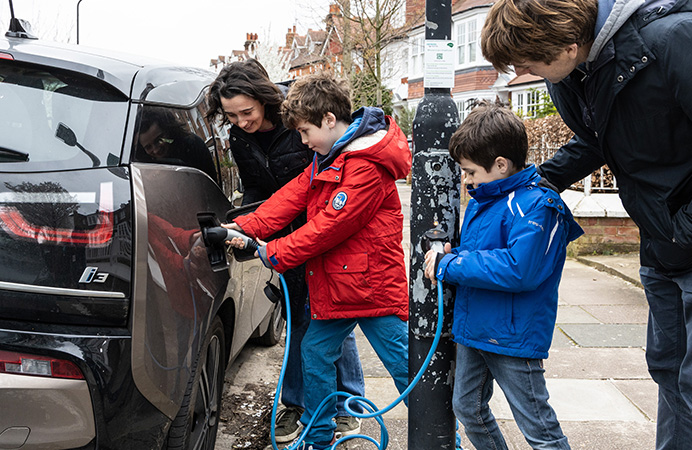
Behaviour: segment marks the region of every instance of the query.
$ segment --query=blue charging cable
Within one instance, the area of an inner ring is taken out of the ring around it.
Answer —
[[[380,450],[384,450],[388,447],[389,438],[387,429],[381,416],[392,409],[408,396],[411,391],[422,377],[433,356],[441,336],[443,319],[443,289],[442,282],[437,280],[438,302],[438,318],[435,336],[431,348],[418,373],[404,392],[388,406],[380,410],[373,402],[366,398],[339,391],[331,394],[322,401],[310,421],[305,427],[296,443],[289,446],[285,450],[294,450],[304,439],[319,413],[330,399],[337,396],[346,397],[344,406],[347,412],[353,416],[361,419],[374,418],[380,425],[381,442],[377,442],[374,438],[366,435],[358,434],[342,437],[331,446],[332,450],[341,443],[351,439],[364,439],[370,441]],[[283,382],[290,348],[291,318],[290,304],[287,285],[282,274],[278,275],[283,288],[286,307],[287,334],[283,361],[272,410],[271,429],[271,441],[273,450],[279,450],[275,438],[276,415],[281,389]],[[359,413],[354,411],[350,405],[356,401],[367,413]]]

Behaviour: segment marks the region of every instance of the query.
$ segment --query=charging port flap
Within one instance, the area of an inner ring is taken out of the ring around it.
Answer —
[[[199,212],[197,216],[211,267],[214,272],[222,271],[227,269],[229,265],[227,260],[225,244],[222,243],[219,245],[210,244],[206,238],[205,230],[211,228],[220,226],[220,222],[214,213],[210,212]]]

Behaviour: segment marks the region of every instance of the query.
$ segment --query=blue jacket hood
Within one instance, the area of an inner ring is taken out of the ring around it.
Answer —
[[[521,171],[507,178],[497,180],[487,183],[480,184],[477,189],[469,188],[468,191],[473,198],[480,203],[491,200],[496,197],[504,195],[521,187],[530,185],[537,186],[541,178],[538,174],[535,165],[529,165]]]
[[[321,171],[329,165],[341,152],[349,143],[361,136],[372,134],[378,131],[386,128],[385,116],[382,109],[370,107],[363,107],[352,113],[352,122],[342,137],[335,142],[328,155],[316,155],[319,171]]]

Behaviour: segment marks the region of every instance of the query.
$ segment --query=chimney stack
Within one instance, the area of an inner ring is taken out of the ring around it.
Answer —
[[[291,48],[296,35],[296,27],[294,24],[293,29],[289,28],[286,34],[286,46],[287,48]]]

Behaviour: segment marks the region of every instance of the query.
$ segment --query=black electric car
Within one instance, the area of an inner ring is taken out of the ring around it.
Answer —
[[[37,449],[214,449],[225,368],[252,336],[269,345],[277,343],[284,324],[278,307],[262,293],[272,274],[257,260],[238,261],[229,257],[225,270],[213,270],[200,234],[198,212],[224,219],[233,206],[230,198],[238,186],[231,163],[223,155],[221,129],[205,120],[205,93],[214,73],[75,46],[43,43],[18,32],[0,39],[0,448]]]

